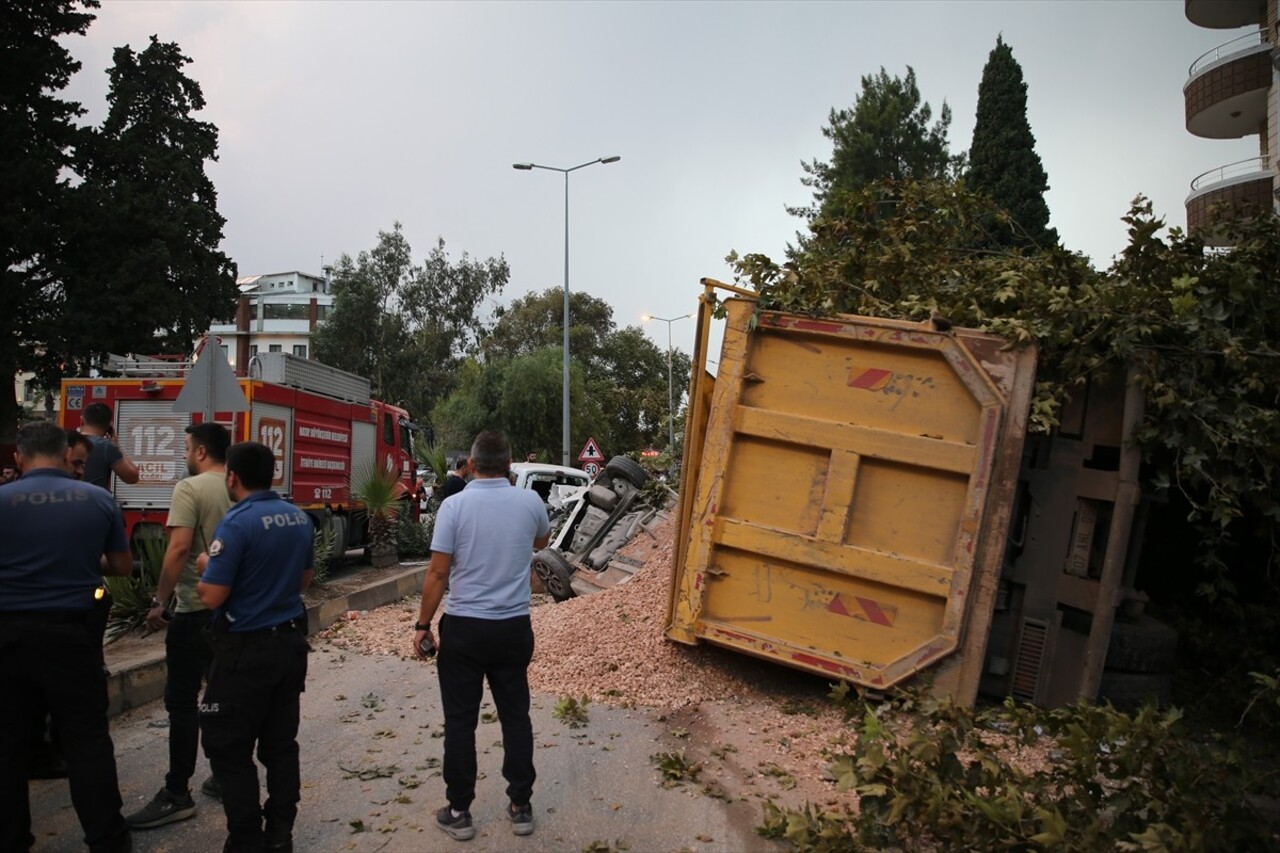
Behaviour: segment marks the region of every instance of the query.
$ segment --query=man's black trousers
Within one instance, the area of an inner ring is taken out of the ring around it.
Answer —
[[[536,775],[533,760],[533,737],[529,714],[530,700],[527,672],[535,644],[529,616],[498,620],[445,615],[441,618],[438,669],[445,723],[443,774],[448,802],[456,810],[467,810],[474,799],[477,772],[475,736],[484,683],[487,678],[501,724],[504,755],[502,773],[508,783],[507,794],[516,805],[529,804]]]
[[[305,685],[308,645],[301,629],[290,628],[249,634],[211,633],[214,658],[199,712],[203,746],[221,790],[229,837],[226,850],[261,851],[265,840],[287,839],[292,829],[300,796],[299,752],[297,743],[300,697]],[[253,760],[255,745],[258,759],[266,769],[267,801],[260,803],[257,769]]]
[[[87,617],[78,621],[51,621],[52,616],[5,613],[0,620],[0,748],[0,851],[26,850],[29,842],[30,820],[27,773],[32,742],[30,720],[39,707],[47,708],[58,728],[68,771],[71,798],[91,852],[124,849],[128,842],[128,829],[122,817],[114,750],[108,729],[106,684],[102,663],[101,637],[93,634]]]
[[[210,615],[207,610],[187,613],[175,613],[166,630],[166,661],[167,673],[164,696],[164,703],[169,719],[169,768],[165,781],[166,788],[175,793],[187,793],[190,780],[195,771],[199,739],[199,721],[197,713],[200,689],[212,662],[212,650],[204,630],[209,625]]]

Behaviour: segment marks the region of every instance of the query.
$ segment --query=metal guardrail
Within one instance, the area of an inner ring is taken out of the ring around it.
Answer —
[[[1201,174],[1192,180],[1190,187],[1193,192],[1224,182],[1230,179],[1257,173],[1261,176],[1266,176],[1270,167],[1269,157],[1260,156],[1225,165]]]
[[[1252,48],[1270,44],[1264,40],[1262,29],[1258,29],[1229,41],[1212,49],[1196,59],[1189,68],[1188,77],[1193,78],[1210,65],[1235,54],[1248,51]]]

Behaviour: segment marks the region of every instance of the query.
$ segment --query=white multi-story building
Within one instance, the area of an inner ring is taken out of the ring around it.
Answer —
[[[249,276],[236,280],[240,291],[235,319],[211,325],[210,332],[221,337],[223,347],[233,368],[242,374],[252,356],[262,352],[282,352],[305,358],[312,358],[311,336],[319,324],[327,319],[334,303],[330,278],[297,271]]]
[[[1186,200],[1188,231],[1204,238],[1207,245],[1221,246],[1224,238],[1215,232],[1210,219],[1213,208],[1222,203],[1232,208],[1241,203],[1280,210],[1280,12],[1278,0],[1184,0],[1185,16],[1195,25],[1210,29],[1245,30],[1194,61],[1183,89],[1187,131],[1202,138],[1227,139],[1258,138],[1258,156],[1209,170],[1192,181],[1190,194]]]

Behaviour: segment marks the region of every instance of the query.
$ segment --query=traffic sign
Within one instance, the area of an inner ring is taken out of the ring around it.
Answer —
[[[599,462],[603,461],[604,457],[598,445],[593,437],[589,437],[581,452],[578,457],[579,462]]]
[[[595,462],[586,462],[583,467],[584,472],[591,478],[593,479],[598,476],[600,469],[599,465]]]
[[[183,387],[174,402],[172,411],[182,413],[202,412],[205,421],[212,419],[215,412],[241,412],[249,410],[248,402],[221,346],[205,346],[200,357],[188,372]]]

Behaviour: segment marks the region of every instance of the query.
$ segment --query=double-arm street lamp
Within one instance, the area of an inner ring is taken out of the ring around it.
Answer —
[[[599,163],[606,164],[620,161],[620,155],[600,158],[569,168],[561,168],[532,163],[514,163],[513,168],[521,170],[541,169],[563,173],[565,180],[565,202],[563,316],[563,390],[562,435],[562,465],[570,466],[570,343],[569,339],[570,319],[569,278],[569,173]]]
[[[671,327],[674,322],[693,316],[688,314],[668,319],[646,314],[641,316],[644,323],[652,320],[666,322],[668,326],[668,386],[669,408],[669,446],[668,451],[674,463],[674,409],[672,363],[672,348]]]

